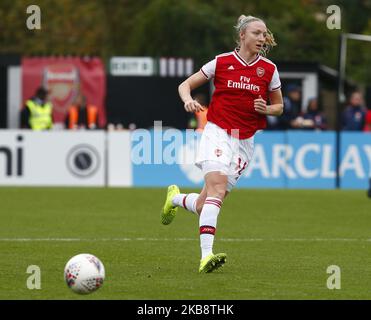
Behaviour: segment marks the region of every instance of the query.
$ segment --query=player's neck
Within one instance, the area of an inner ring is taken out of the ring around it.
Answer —
[[[247,64],[248,64],[254,60],[254,58],[255,60],[257,55],[256,53],[252,53],[246,50],[243,50],[243,48],[240,48],[238,52],[240,56],[244,59]]]

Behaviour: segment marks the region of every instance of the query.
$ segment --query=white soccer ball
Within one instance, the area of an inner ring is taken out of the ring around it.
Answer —
[[[70,259],[67,263],[64,270],[64,277],[67,284],[70,289],[76,293],[81,294],[88,294],[95,291],[101,287],[105,278],[105,269],[103,263],[95,256],[91,254],[78,254]]]

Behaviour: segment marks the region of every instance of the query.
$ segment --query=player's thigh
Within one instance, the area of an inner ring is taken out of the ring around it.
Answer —
[[[236,185],[238,181],[241,177],[243,173],[244,173],[251,162],[253,156],[254,150],[254,137],[239,141],[238,144],[238,149],[237,147],[238,152],[234,153],[233,158],[231,164],[229,168],[230,169],[228,177],[227,191],[230,192]]]
[[[232,156],[232,152],[230,144],[230,139],[227,133],[223,130],[217,126],[211,123],[208,123],[203,132],[198,149],[196,160],[196,166],[202,169],[205,176],[205,170],[204,165],[206,161],[208,165],[209,164],[222,163],[228,166],[231,161]]]

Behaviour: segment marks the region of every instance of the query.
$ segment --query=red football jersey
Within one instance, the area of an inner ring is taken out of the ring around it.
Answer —
[[[266,116],[255,111],[254,106],[254,100],[261,96],[264,100],[268,100],[269,91],[274,91],[280,89],[281,85],[276,65],[269,60],[259,55],[252,61],[248,64],[239,54],[235,49],[234,51],[216,56],[213,60],[204,65],[201,70],[208,79],[214,78],[215,91],[213,93],[207,116],[207,120],[214,123],[231,134],[232,130],[238,130],[239,139],[245,139],[254,135],[257,130],[262,129],[266,127]]]

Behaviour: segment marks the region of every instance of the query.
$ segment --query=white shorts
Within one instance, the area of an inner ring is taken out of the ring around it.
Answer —
[[[247,139],[238,139],[231,136],[223,129],[211,122],[207,122],[202,134],[196,159],[196,166],[200,168],[205,176],[208,172],[219,171],[228,176],[228,180],[227,191],[230,192],[237,182],[243,172],[247,167],[252,159],[254,148],[254,136]]]

